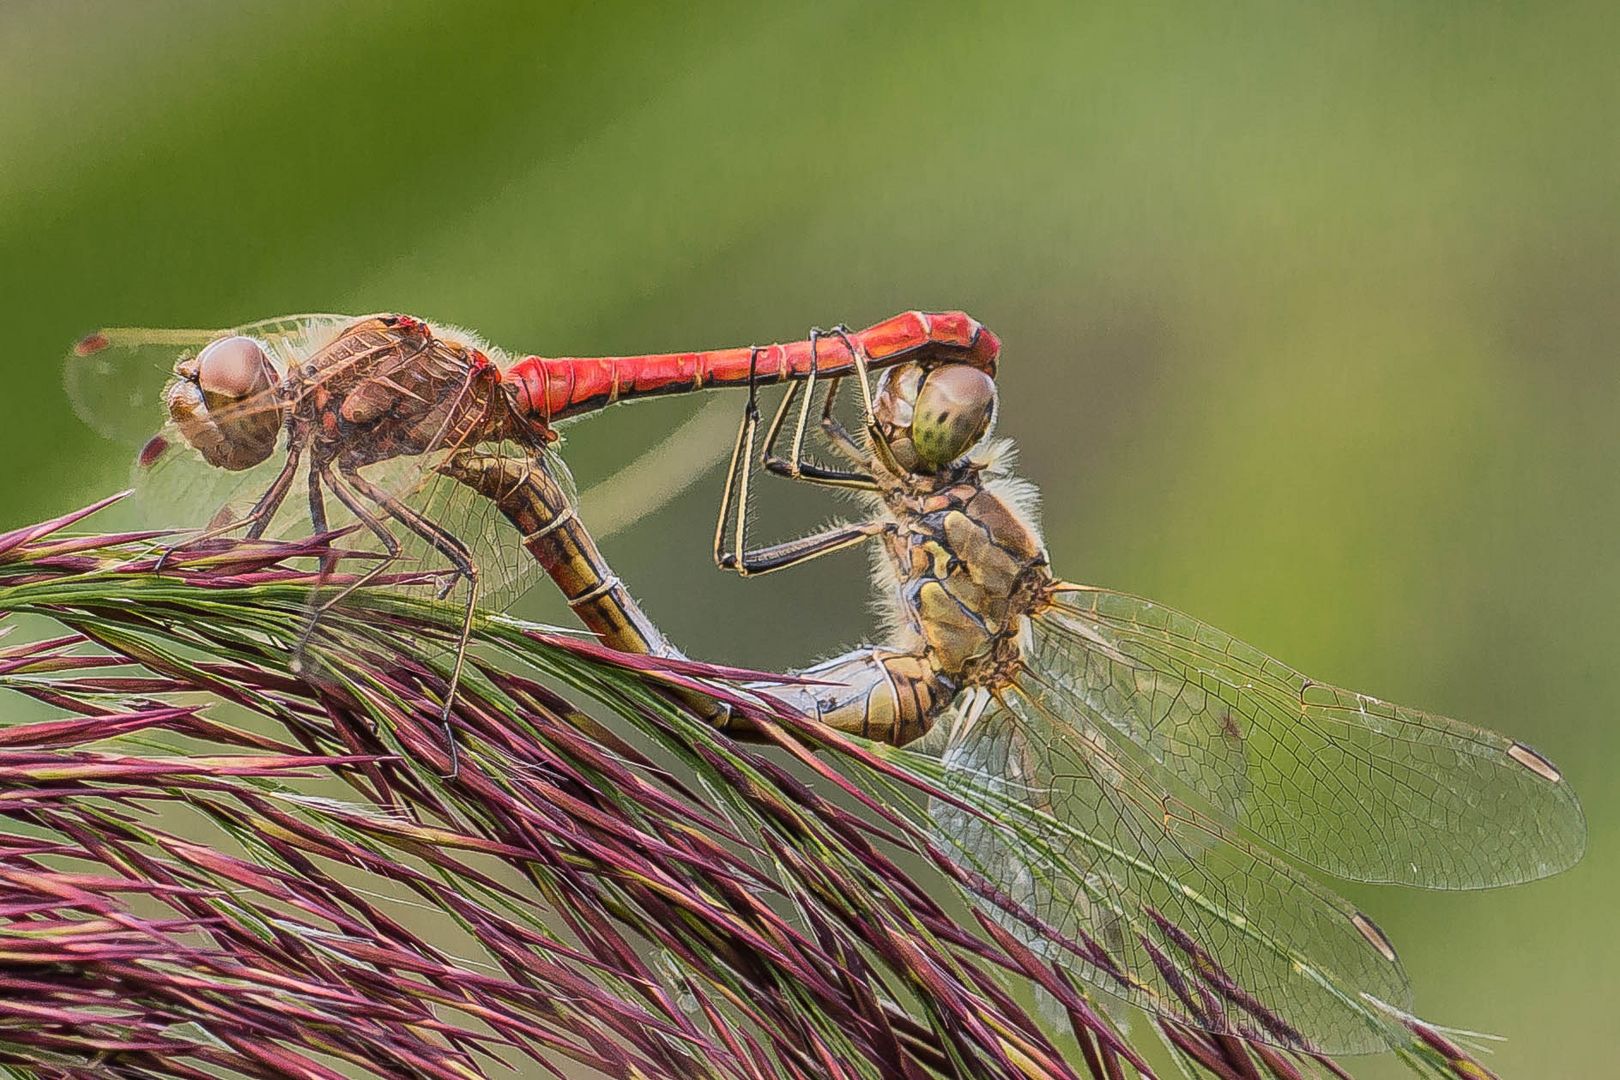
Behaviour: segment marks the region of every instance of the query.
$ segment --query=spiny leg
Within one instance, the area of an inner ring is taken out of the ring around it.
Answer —
[[[879,536],[894,532],[899,527],[892,522],[879,520],[838,526],[791,540],[754,549],[742,549],[724,553],[719,561],[720,569],[736,570],[742,576],[763,574],[799,565]]]
[[[851,355],[855,370],[855,374],[862,391],[862,401],[867,425],[871,429],[875,416],[867,358],[864,351],[853,338],[847,326],[839,324],[830,332],[842,340]]]
[[[338,553],[329,551],[321,558],[316,586],[309,602],[306,617],[293,653],[293,671],[301,672],[321,614],[383,572],[400,556],[400,544],[382,521],[369,511],[360,497],[348,489],[332,471],[329,463],[310,466],[308,480],[308,500],[311,520],[318,532],[327,532],[328,522],[322,484],[334,492],[340,501],[383,546],[385,557],[323,604],[320,600],[320,591],[337,570],[341,557]]]
[[[895,460],[887,441],[877,425],[866,355],[851,335],[847,327],[840,324],[833,331],[844,343],[851,354],[861,392],[864,412],[864,422],[873,454],[881,465],[898,475],[905,472]]]
[[[890,526],[873,523],[839,527],[796,540],[757,549],[748,549],[747,538],[751,515],[750,502],[753,450],[761,417],[757,402],[757,382],[751,378],[749,398],[734,447],[717,521],[714,560],[719,569],[736,571],[741,576],[770,572],[848,547],[887,530]],[[856,474],[840,474],[818,468],[818,473],[804,473],[796,478],[812,483],[843,488],[876,489],[875,480]],[[778,410],[771,429],[771,442],[779,432],[797,387],[791,387]],[[727,524],[733,520],[733,500],[735,505],[732,542],[727,544]]]
[[[834,379],[825,398],[820,425],[824,437],[832,448],[856,465],[868,465],[871,456],[850,433],[834,413],[835,396],[843,377],[839,377]]]
[[[329,528],[324,499],[321,488],[320,470],[312,467],[308,472],[308,506],[312,525],[316,533],[325,533]]]
[[[824,332],[818,327],[812,327],[809,337],[811,360],[808,378],[803,383],[804,401],[797,418],[791,448],[791,457],[795,467],[803,460],[803,442],[810,408],[813,400],[816,381],[819,375],[819,341]],[[797,392],[799,386],[795,385],[784,401],[784,406]],[[773,424],[773,431],[780,427],[780,419]],[[768,439],[768,447],[774,443],[774,439]],[[754,379],[751,371],[751,384]]]
[[[713,553],[716,567],[743,566],[742,554],[744,549],[752,454],[760,416],[758,405],[757,363],[761,350],[754,346],[750,353],[748,386],[749,392],[727,473],[717,520]],[[734,549],[728,551],[728,524],[732,519],[734,498],[738,506],[734,528],[736,535]]]
[[[444,778],[454,780],[459,774],[459,756],[450,717],[468,649],[479,584],[479,572],[470,552],[461,541],[359,474],[356,468],[340,466],[344,479],[385,512],[450,560],[457,575],[467,581],[468,589],[460,633],[452,669],[439,719],[445,737],[451,768]],[[438,595],[443,598],[455,586],[453,579]]]
[[[402,546],[383,521],[367,507],[366,500],[370,497],[357,492],[347,479],[332,473],[329,463],[318,469],[319,480],[334,492],[342,503],[383,546],[385,557],[344,587],[334,597],[317,606],[317,611],[326,611],[360,588],[370,583],[391,566],[402,554]],[[312,478],[312,498],[318,497],[317,481]],[[327,572],[323,566],[323,579]]]
[[[321,483],[321,470],[312,466],[307,473],[307,497],[310,520],[316,534],[323,535],[329,531],[329,525]],[[320,575],[322,581],[335,572],[339,556],[329,551],[322,558]]]
[[[329,463],[323,463],[310,468],[310,497],[312,512],[318,502],[324,518],[324,501],[319,492],[322,483],[334,493],[340,501],[383,546],[385,558],[338,592],[335,597],[325,602],[319,601],[320,591],[336,568],[339,557],[330,553],[322,558],[316,587],[311,596],[308,613],[294,649],[293,658],[294,672],[301,672],[321,614],[358,588],[372,580],[398,558],[401,550],[399,542],[378,517],[370,512],[361,498],[338,479],[331,471]]]
[[[776,453],[776,444],[793,402],[800,392],[801,384],[793,383],[788,388],[766,434],[760,464],[771,474],[837,488],[874,491],[878,489],[875,479],[869,473],[828,468],[800,455],[788,460]],[[824,421],[832,406],[831,394],[836,390],[839,380],[835,377],[829,387],[829,398],[824,410]],[[799,414],[799,425],[805,424],[805,411],[802,407]],[[802,430],[796,430],[796,437],[802,436]],[[807,395],[804,404],[810,403]],[[865,460],[862,454],[857,460]]]
[[[287,451],[287,460],[269,488],[244,518],[243,522],[251,523],[245,535],[249,539],[259,539],[270,524],[290,489],[301,457],[301,447],[293,443]]]
[[[728,472],[717,522],[714,555],[717,568],[735,570],[741,576],[748,576],[754,563],[746,544],[751,511],[751,488],[754,448],[761,418],[758,403],[757,363],[761,350],[754,348],[750,360],[749,393]],[[779,430],[782,418],[799,386],[794,383],[779,409],[771,430]],[[733,542],[727,547],[727,524],[733,518],[732,504],[734,498],[736,503]]]
[[[819,341],[822,337],[836,335],[843,338],[853,357],[856,348],[842,327],[829,332],[816,328],[810,334],[811,358],[810,378],[802,384],[796,382],[790,384],[767,432],[761,463],[768,472],[794,479],[803,479],[835,487],[862,490],[876,490],[875,480],[867,473],[828,468],[809,459],[804,452],[803,446],[814,396],[815,379],[819,370]],[[802,389],[804,396],[795,421],[790,458],[784,459],[775,450],[788,413]],[[823,431],[833,409],[842,377],[836,375],[829,384],[823,409]],[[865,459],[856,446],[857,464]]]

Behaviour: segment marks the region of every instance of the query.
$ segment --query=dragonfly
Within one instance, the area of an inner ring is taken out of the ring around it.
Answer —
[[[1559,768],[1532,747],[1506,736],[1312,679],[1215,627],[1148,599],[1056,578],[1034,516],[1036,489],[1011,471],[1012,444],[992,437],[998,398],[991,374],[968,365],[915,360],[882,372],[857,438],[836,417],[832,381],[817,426],[839,467],[821,464],[803,450],[812,388],[790,384],[766,433],[759,460],[770,472],[861,494],[870,515],[786,543],[749,546],[747,490],[762,418],[750,393],[716,527],[715,562],[743,575],[775,572],[861,543],[881,546],[876,579],[888,609],[889,637],[796,673],[801,681],[768,690],[835,729],[896,746],[934,746],[944,797],[929,806],[933,833],[1001,899],[989,914],[1098,989],[1174,1022],[1310,1054],[1346,1054],[1391,1049],[1405,1037],[1372,1002],[1405,1007],[1410,987],[1391,941],[1368,916],[1300,870],[1301,865],[1347,880],[1448,889],[1480,889],[1543,878],[1573,865],[1585,852],[1584,814]],[[778,449],[798,397],[791,452]]]
[[[401,567],[420,569],[441,598],[464,588],[462,631],[441,713],[453,772],[457,761],[448,723],[476,608],[503,607],[527,587],[540,567],[498,523],[490,502],[469,479],[533,475],[550,483],[557,497],[550,528],[574,518],[572,482],[555,450],[561,423],[622,401],[721,387],[825,377],[879,369],[910,359],[951,360],[993,373],[1000,347],[995,335],[966,313],[909,311],[857,332],[820,333],[789,343],[694,352],[601,357],[514,356],[469,331],[402,314],[280,316],[226,329],[102,329],[78,341],[64,366],[69,396],[81,417],[105,434],[137,444],[137,502],[149,525],[190,529],[184,543],[193,545],[233,532],[250,539],[351,530],[346,547],[375,554],[373,564],[311,610],[298,661],[323,611],[369,581],[410,579]],[[156,561],[161,571],[178,543]]]

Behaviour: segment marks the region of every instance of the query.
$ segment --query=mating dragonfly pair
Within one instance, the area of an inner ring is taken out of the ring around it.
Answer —
[[[68,364],[69,392],[93,425],[142,433],[142,494],[176,524],[254,537],[349,524],[385,558],[338,590],[340,595],[412,557],[428,560],[441,595],[464,586],[468,626],[476,604],[499,608],[543,567],[590,629],[625,651],[668,652],[671,648],[608,568],[576,512],[567,472],[553,451],[558,421],[638,397],[724,386],[749,390],[715,534],[715,561],[744,575],[770,572],[871,541],[884,549],[878,579],[891,611],[889,638],[797,673],[806,681],[761,688],[840,730],[904,747],[932,732],[944,788],[960,797],[932,806],[932,828],[997,891],[1070,946],[1057,955],[1091,985],[1181,1023],[1311,1053],[1355,1053],[1397,1045],[1379,1004],[1403,1007],[1408,987],[1393,947],[1372,921],[1284,859],[1352,880],[1463,890],[1537,879],[1571,866],[1585,850],[1583,814],[1558,769],[1531,748],[1498,734],[1314,681],[1213,627],[1141,598],[1055,578],[1031,512],[1036,492],[1009,472],[1010,446],[992,439],[999,341],[968,315],[909,312],[858,332],[815,333],[796,344],[634,357],[514,359],[469,333],[398,315],[286,317],[223,331],[106,330],[82,340]],[[870,517],[783,544],[752,548],[747,538],[755,457],[768,473],[867,495]],[[863,427],[852,434],[834,408],[846,380],[859,392]],[[759,408],[759,389],[781,381],[789,386],[768,425]],[[829,467],[807,449],[807,439],[842,460]]]

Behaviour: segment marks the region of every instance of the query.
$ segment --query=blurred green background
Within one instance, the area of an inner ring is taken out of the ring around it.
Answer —
[[[286,311],[394,309],[466,324],[513,348],[567,355],[687,348],[797,337],[813,323],[864,323],[908,307],[965,307],[1004,336],[1003,425],[1042,491],[1053,559],[1065,577],[1122,587],[1199,614],[1319,676],[1510,731],[1562,763],[1587,805],[1593,841],[1585,865],[1555,881],[1487,894],[1348,889],[1401,946],[1425,1017],[1509,1036],[1494,1063],[1512,1078],[1612,1075],[1620,945],[1615,925],[1620,605],[1620,377],[1617,22],[1611,5],[1262,4],[1245,7],[817,3],[547,7],[535,4],[6,2],[0,9],[0,307],[6,322],[0,526],[59,512],[125,483],[127,454],[80,426],[61,394],[63,346],[99,323],[222,325]],[[870,628],[864,561],[852,554],[800,573],[741,583],[712,571],[706,552],[718,473],[604,544],[655,618],[694,655],[768,667],[797,666],[860,639]],[[584,487],[606,477],[693,411],[692,401],[623,408],[573,427],[567,453]],[[791,490],[766,505],[783,534],[836,509]],[[524,611],[564,619],[552,595],[536,589]],[[1358,1076],[1400,1076],[1392,1063],[1364,1062]]]

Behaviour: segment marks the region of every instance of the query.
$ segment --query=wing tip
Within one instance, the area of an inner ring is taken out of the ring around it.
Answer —
[[[1350,920],[1353,926],[1386,961],[1392,964],[1399,964],[1398,955],[1387,935],[1369,917],[1357,911],[1352,913]]]
[[[81,358],[90,356],[105,349],[111,344],[111,340],[105,331],[97,330],[78,339],[74,344],[72,351],[73,356]]]
[[[1562,784],[1564,780],[1562,772],[1546,757],[1524,743],[1515,741],[1511,743],[1506,753],[1513,761],[1553,784]]]
[[[151,437],[142,447],[137,455],[136,461],[139,468],[144,469],[151,469],[161,460],[170,448],[170,441],[163,435],[159,434]]]

